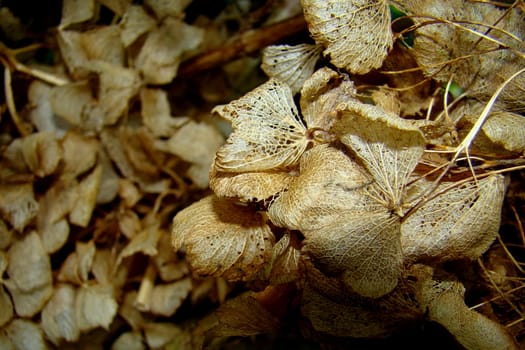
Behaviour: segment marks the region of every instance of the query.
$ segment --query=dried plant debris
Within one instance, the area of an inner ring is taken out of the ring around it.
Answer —
[[[376,341],[353,338],[381,338],[422,329],[418,322],[437,322],[466,349],[516,349],[525,344],[523,251],[525,246],[523,177],[525,145],[523,107],[523,3],[451,1],[445,6],[437,1],[217,1],[205,6],[198,0],[63,0],[60,7],[21,8],[12,2],[0,2],[0,59],[4,79],[0,118],[0,349],[215,349],[271,347],[281,348],[292,341],[295,347],[345,348]]]

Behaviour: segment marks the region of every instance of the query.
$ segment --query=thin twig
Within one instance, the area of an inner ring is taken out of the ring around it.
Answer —
[[[187,61],[181,65],[178,75],[180,77],[185,77],[216,67],[220,66],[235,59],[248,55],[285,38],[297,34],[306,29],[306,23],[304,17],[300,15],[276,24],[254,30],[250,30],[242,34],[230,43],[205,53]]]

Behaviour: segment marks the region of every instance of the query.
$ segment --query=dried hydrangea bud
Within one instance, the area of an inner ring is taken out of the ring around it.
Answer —
[[[175,250],[183,249],[194,273],[203,276],[221,276],[230,281],[247,280],[255,276],[258,272],[271,258],[274,241],[274,236],[262,215],[248,207],[236,205],[230,201],[218,198],[212,195],[204,198],[179,212],[173,220],[172,241]]]
[[[336,66],[357,74],[364,74],[375,68],[379,68],[392,46],[393,40],[390,25],[390,12],[387,1],[379,0],[358,1],[338,0],[301,0],[305,17],[311,35],[317,43],[325,48],[324,54],[329,56],[332,63]]]
[[[262,60],[261,69],[270,77],[279,80],[288,84],[294,94],[300,91],[303,84],[313,73],[315,65],[321,54],[322,48],[316,45],[306,44],[300,44],[298,45],[282,45],[270,46],[264,49],[262,55]]]
[[[305,126],[301,120],[294,102],[290,88],[284,83],[274,79],[268,81],[239,99],[222,106],[215,107],[213,111],[232,123],[233,131],[227,140],[225,145],[218,150],[215,161],[216,168],[221,171],[233,172],[256,171],[285,168],[295,165],[309,143]]]

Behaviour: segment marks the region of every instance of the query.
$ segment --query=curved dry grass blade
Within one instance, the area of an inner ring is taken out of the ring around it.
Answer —
[[[275,79],[271,79],[239,99],[225,105],[215,107],[213,112],[232,122],[233,132],[227,140],[225,145],[220,148],[216,155],[215,164],[218,170],[228,172],[256,171],[285,168],[295,165],[309,143],[305,127],[299,115],[293,100],[291,90],[286,84]]]

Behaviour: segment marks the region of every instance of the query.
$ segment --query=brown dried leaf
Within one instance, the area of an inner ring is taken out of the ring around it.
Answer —
[[[379,107],[364,104],[355,100],[350,100],[339,107],[341,115],[340,120],[334,127],[335,132],[343,143],[356,153],[376,181],[379,189],[376,199],[389,209],[399,211],[401,207],[405,186],[408,180],[424,151],[425,141],[424,137],[420,130],[408,121],[387,113]]]
[[[95,285],[84,286],[77,289],[75,304],[75,313],[78,327],[81,333],[84,333],[98,327],[102,327],[107,330],[115,317],[118,306],[113,294],[113,286],[103,286],[95,284]]]
[[[80,335],[80,333],[76,323],[75,306],[75,290],[70,284],[60,284],[55,287],[53,295],[42,311],[41,318],[41,326],[46,336],[53,344],[58,345],[63,341],[72,342],[77,341]]]
[[[0,184],[0,212],[4,219],[12,225],[17,231],[22,232],[25,228],[37,214],[39,210],[39,204],[34,197],[33,186],[30,182],[23,184]]]
[[[203,29],[188,25],[182,21],[174,18],[167,17],[162,23],[161,27],[150,32],[149,33],[137,57],[135,64],[136,68],[140,70],[144,77],[145,83],[156,84],[165,84],[171,82],[176,75],[179,65],[183,58],[184,54],[196,48],[201,42],[203,38]]]
[[[187,297],[193,287],[191,279],[189,277],[172,283],[155,285],[152,290],[150,307],[153,314],[164,316],[171,316],[175,313],[182,303]]]
[[[12,342],[13,349],[18,350],[26,349],[39,350],[47,350],[48,348],[41,329],[34,323],[28,320],[20,319],[15,319],[3,329],[8,339]]]
[[[143,34],[155,28],[156,24],[155,20],[146,13],[143,6],[137,5],[130,5],[125,11],[119,24],[121,30],[120,31],[121,39],[123,43],[126,47],[130,45]]]
[[[290,167],[295,165],[309,143],[306,131],[293,100],[290,88],[285,84],[274,79],[270,80],[239,99],[222,106],[215,107],[213,111],[232,123],[233,132],[228,138],[225,145],[220,148],[216,154],[215,165],[218,170],[228,172],[260,171]]]
[[[296,45],[279,45],[266,47],[262,53],[262,61],[261,68],[270,78],[274,78],[288,84],[294,94],[300,91],[303,84],[313,73],[315,65],[321,54],[322,48],[318,46],[309,44],[300,44]]]
[[[430,200],[403,221],[401,241],[406,259],[412,261],[426,259],[442,261],[460,259],[475,259],[488,249],[498,233],[502,203],[505,192],[505,179],[500,175],[494,175],[476,181],[471,181],[459,186],[452,188]],[[450,184],[443,183],[437,189],[437,193]]]
[[[21,143],[23,157],[30,170],[39,177],[44,177],[53,173],[62,159],[62,150],[56,138],[56,134],[50,131],[34,133],[21,139],[22,145]]]
[[[336,66],[357,74],[364,74],[375,68],[379,68],[392,46],[393,40],[390,25],[390,12],[387,1],[381,0],[355,1],[337,0],[301,0],[305,17],[311,35],[318,44],[325,47],[324,54],[329,56],[332,63]]]
[[[255,202],[264,201],[285,190],[294,178],[285,172],[271,172],[269,171],[237,173],[225,172],[217,172],[214,167],[210,174],[210,187],[218,197],[234,198],[244,202]]]
[[[189,263],[196,274],[204,276],[220,276],[230,281],[241,280],[248,280],[255,275],[271,257],[271,248],[274,242],[274,237],[263,216],[248,207],[236,205],[230,201],[218,198],[214,196],[208,196],[186,208],[177,214],[173,220],[172,241],[175,250],[184,249]]]
[[[86,1],[82,0],[64,0],[62,4],[62,14],[60,23],[60,27],[64,28],[71,24],[83,22],[93,18],[95,11],[95,0],[89,0]]]

